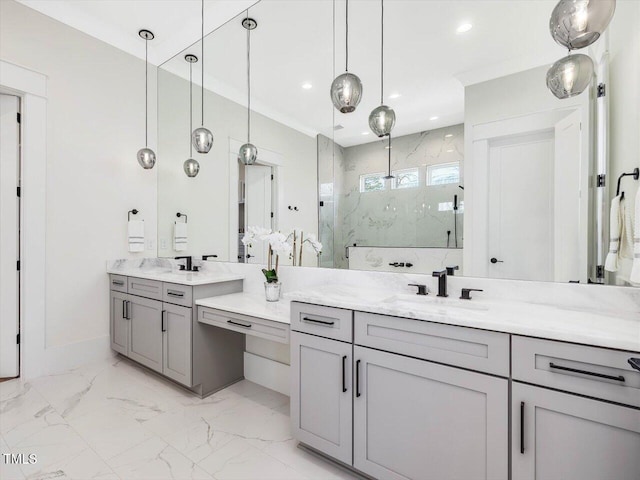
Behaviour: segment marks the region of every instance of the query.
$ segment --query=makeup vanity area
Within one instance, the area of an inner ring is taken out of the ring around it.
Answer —
[[[456,2],[415,2],[388,2],[385,34],[399,48],[389,49],[384,98],[398,113],[393,138],[372,136],[367,128],[368,113],[378,105],[379,51],[370,44],[380,33],[378,2],[352,2],[352,66],[367,83],[362,103],[353,114],[335,112],[327,93],[332,76],[343,68],[344,2],[264,2],[252,7],[254,47],[252,139],[259,155],[252,165],[237,161],[245,136],[245,107],[231,88],[246,81],[235,65],[245,54],[244,13],[204,38],[205,82],[217,85],[185,106],[191,72],[200,79],[200,64],[184,62],[197,48],[186,49],[158,70],[158,258],[132,258],[109,262],[112,349],[203,397],[244,378],[290,396],[291,433],[301,447],[374,479],[638,480],[640,473],[640,291],[628,275],[632,259],[621,257],[616,271],[603,269],[609,246],[609,209],[616,178],[635,168],[640,160],[639,122],[627,106],[639,102],[638,79],[628,74],[628,62],[640,62],[637,26],[640,5],[620,1],[610,26],[598,41],[581,51],[593,60],[595,71],[583,93],[559,100],[544,83],[549,66],[565,53],[548,35],[549,16],[556,2],[472,2],[468,15],[484,28],[448,32],[441,27],[459,19]],[[269,255],[265,243],[241,241],[251,226],[286,234],[297,232],[302,252],[278,257],[282,299],[267,303],[262,271]],[[202,102],[217,113],[207,123],[217,138],[209,155],[194,155],[201,166],[195,177],[183,175],[189,108]],[[288,22],[287,38],[299,39],[294,46],[279,34],[284,16],[326,19],[312,33],[304,22]],[[197,272],[180,271],[178,256],[204,256]],[[182,249],[176,249],[176,212],[188,212],[188,227],[181,226]],[[303,243],[301,233],[317,235],[323,250],[318,256]],[[627,200],[635,197],[639,182],[624,178]],[[423,45],[438,46],[425,63]],[[523,22],[528,25],[527,42],[520,42]]]

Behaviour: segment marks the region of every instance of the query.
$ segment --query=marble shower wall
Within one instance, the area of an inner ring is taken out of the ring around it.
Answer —
[[[321,235],[328,241],[333,234],[333,266],[337,268],[349,268],[345,253],[346,246],[409,247],[454,247],[463,248],[463,207],[458,211],[456,223],[452,207],[455,194],[461,203],[464,199],[464,191],[456,184],[426,186],[427,166],[458,161],[462,167],[464,146],[463,125],[456,125],[435,130],[422,132],[392,139],[391,170],[398,170],[417,167],[419,172],[419,186],[415,188],[391,189],[388,180],[383,191],[360,193],[360,176],[364,174],[386,172],[388,160],[387,139],[365,144],[343,148],[326,137],[318,136],[319,173],[333,170],[332,203],[326,201],[321,209]],[[329,181],[320,180],[321,200],[323,188],[328,195]],[[329,223],[331,209],[334,213],[334,224]],[[329,266],[329,256],[322,255],[327,260],[322,266]],[[328,214],[322,215],[325,207]]]

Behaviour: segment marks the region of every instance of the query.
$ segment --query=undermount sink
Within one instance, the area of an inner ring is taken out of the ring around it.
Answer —
[[[422,310],[435,309],[458,309],[472,311],[488,311],[489,307],[483,304],[473,303],[473,300],[462,300],[455,297],[439,297],[435,295],[425,295],[396,294],[385,299],[380,303],[392,305],[399,307],[405,307]]]

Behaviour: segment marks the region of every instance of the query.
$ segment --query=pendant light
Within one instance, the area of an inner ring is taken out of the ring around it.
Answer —
[[[571,50],[587,47],[596,41],[608,26],[613,16],[616,4],[615,0],[561,0],[554,9],[551,16],[549,26],[552,37],[559,44]]]
[[[388,151],[388,174],[384,177],[382,177],[386,180],[390,180],[395,178],[395,177],[391,172],[391,148],[392,150],[391,141],[391,135],[389,132],[388,137],[388,145],[386,148]]]
[[[248,9],[247,12],[247,17],[242,21],[242,25],[247,31],[247,92],[248,96],[247,105],[247,142],[239,148],[238,160],[245,165],[251,165],[256,162],[258,153],[257,149],[250,141],[251,113],[251,97],[250,64],[250,34],[257,26],[257,22],[248,16]]]
[[[211,150],[214,140],[212,132],[204,126],[204,103],[205,99],[204,78],[204,0],[201,0],[201,7],[201,73],[201,126],[192,131],[192,142],[194,147],[198,153],[205,154]]]
[[[546,82],[548,88],[558,99],[566,99],[580,94],[590,85],[594,72],[594,65],[592,60],[588,55],[580,54],[569,54],[568,56],[561,59],[554,63],[547,73]]]
[[[188,177],[192,178],[198,175],[200,168],[199,162],[193,158],[193,144],[190,137],[190,157],[184,162],[183,167],[185,173]],[[193,84],[192,79],[192,71],[193,63],[197,63],[198,59],[195,55],[187,54],[184,59],[189,63],[190,78],[189,83],[189,131],[192,132],[192,88]]]
[[[384,104],[384,0],[381,0],[381,96],[381,105],[374,109],[369,116],[369,125],[372,131],[379,137],[384,137],[390,134],[395,124],[396,118],[394,110]]]
[[[360,102],[363,94],[363,88],[361,80],[357,75],[353,74],[348,71],[348,22],[349,0],[345,0],[346,11],[345,20],[346,18],[345,56],[345,72],[334,79],[331,85],[330,94],[332,102],[336,109],[342,113],[350,113],[354,111]]]
[[[138,32],[139,36],[145,40],[145,147],[141,149],[137,152],[137,160],[141,167],[145,169],[152,169],[156,162],[156,155],[154,151],[148,147],[148,41],[154,39],[154,35],[150,30],[143,29]]]

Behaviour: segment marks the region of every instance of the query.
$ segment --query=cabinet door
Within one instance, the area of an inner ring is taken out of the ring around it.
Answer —
[[[162,371],[164,375],[184,385],[191,386],[192,339],[192,309],[190,308],[165,303],[163,306],[164,311],[162,324],[163,334],[163,366]]]
[[[352,348],[351,344],[291,331],[291,370],[292,374],[291,395],[291,416],[293,436],[298,440],[344,463],[352,465],[352,384],[351,380]]]
[[[640,410],[513,382],[512,391],[512,480],[636,480],[640,478]]]
[[[162,372],[162,352],[163,344],[162,321],[162,302],[158,301],[129,295],[128,297],[129,301],[130,335],[129,357],[139,363],[159,372]]]
[[[115,351],[128,357],[129,353],[130,322],[126,317],[126,307],[125,303],[129,298],[127,294],[115,291],[110,291],[110,336],[111,348]]]
[[[356,346],[354,352],[355,397],[354,402],[354,467],[379,480],[393,479],[398,480],[431,478],[440,480],[481,479],[508,479],[508,380]]]

